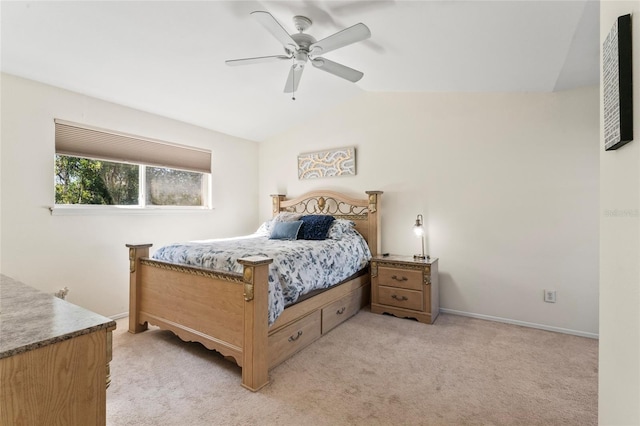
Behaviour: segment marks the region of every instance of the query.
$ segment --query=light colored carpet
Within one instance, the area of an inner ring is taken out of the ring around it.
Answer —
[[[153,328],[137,335],[127,333],[127,319],[119,320],[113,339],[112,384],[107,393],[107,424],[111,426],[134,425],[398,425],[597,425],[597,362],[598,344],[596,340],[458,316],[441,314],[434,325],[363,311],[270,372],[271,383],[256,394],[240,387],[240,367],[196,343],[185,343],[170,333]]]

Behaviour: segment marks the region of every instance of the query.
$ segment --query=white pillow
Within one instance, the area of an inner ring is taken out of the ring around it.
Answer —
[[[273,224],[272,220],[269,220],[262,223],[255,233],[258,234],[265,235],[269,236],[271,232],[273,225]]]
[[[298,221],[302,216],[303,215],[299,213],[289,212],[279,212],[278,215],[273,218],[274,223],[275,222],[285,222]]]
[[[329,230],[328,237],[326,238],[333,239],[342,239],[343,235],[348,233],[355,228],[355,224],[353,221],[344,219],[336,219],[332,224]]]

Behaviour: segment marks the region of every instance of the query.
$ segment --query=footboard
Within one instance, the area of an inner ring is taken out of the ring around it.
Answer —
[[[243,274],[227,273],[179,265],[153,260],[148,257],[151,244],[128,244],[130,265],[130,301],[129,332],[136,333],[146,330],[149,323],[171,331],[185,341],[195,341],[226,356],[234,358],[237,364],[242,367],[242,384],[254,392],[268,383],[268,266],[273,259],[262,257],[250,257],[238,260],[243,266]]]

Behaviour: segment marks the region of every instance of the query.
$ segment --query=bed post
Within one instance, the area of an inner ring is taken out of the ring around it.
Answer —
[[[272,200],[272,216],[276,216],[280,211],[280,203],[285,200],[285,195],[281,194],[271,194]]]
[[[369,210],[368,218],[369,222],[369,228],[368,243],[373,256],[378,255],[381,251],[381,217],[379,213],[381,206],[381,195],[384,191],[365,191],[368,194]]]
[[[257,391],[268,383],[268,268],[274,259],[260,256],[252,256],[238,259],[238,262],[243,265],[244,304],[244,332],[242,374],[242,385],[252,391]]]
[[[129,333],[137,333],[147,330],[147,323],[141,324],[139,322],[139,311],[138,302],[140,297],[139,280],[139,259],[142,257],[149,257],[149,249],[153,244],[125,244],[129,249],[130,288],[129,303]]]

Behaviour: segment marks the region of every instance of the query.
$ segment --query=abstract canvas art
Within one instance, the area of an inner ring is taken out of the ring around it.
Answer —
[[[605,150],[615,150],[633,140],[633,102],[631,14],[618,17],[605,40],[602,49],[602,68],[604,119],[603,126],[604,130]]]
[[[298,175],[299,179],[310,179],[326,177],[352,175],[356,175],[355,147],[341,148],[316,152],[300,154],[298,157]]]

